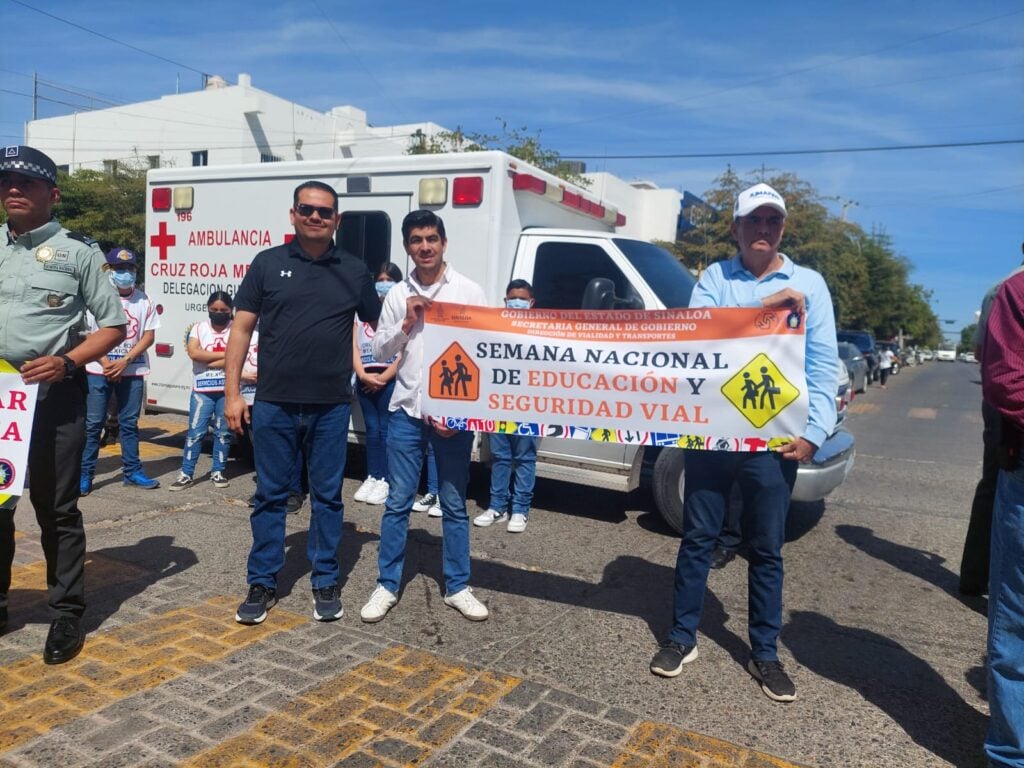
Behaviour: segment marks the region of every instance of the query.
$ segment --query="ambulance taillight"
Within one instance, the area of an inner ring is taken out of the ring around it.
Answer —
[[[172,189],[168,187],[154,187],[151,191],[151,204],[153,212],[164,212],[170,210],[172,201]]]
[[[454,179],[453,186],[452,202],[454,206],[472,206],[481,204],[483,191],[483,178],[480,176],[471,176],[469,177],[458,177]]]

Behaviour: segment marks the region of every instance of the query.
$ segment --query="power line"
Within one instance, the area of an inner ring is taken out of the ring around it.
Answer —
[[[101,38],[130,49],[142,54],[202,75],[205,81],[209,74],[185,64],[167,58],[114,38],[66,19],[42,10],[19,0],[9,0],[11,2],[38,13]]]
[[[929,144],[901,145],[791,150],[739,151],[700,153],[634,154],[612,155],[589,155],[565,153],[560,156],[565,160],[635,160],[658,159],[684,159],[775,156],[860,153],[887,151],[897,151],[986,146],[1024,144],[1024,139],[1007,139],[1007,140],[956,142]]]

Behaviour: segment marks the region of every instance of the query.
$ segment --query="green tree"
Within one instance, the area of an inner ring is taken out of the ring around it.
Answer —
[[[70,175],[63,172],[58,173],[58,186],[61,192],[61,201],[54,209],[54,214],[65,228],[84,234],[96,240],[104,252],[115,246],[127,247],[138,254],[140,261],[140,274],[144,265],[145,233],[145,183],[148,166],[129,164],[122,165],[112,174],[91,170],[82,170]],[[6,214],[0,208],[0,223],[6,222]]]
[[[116,246],[126,247],[136,252],[144,261],[145,241],[145,188],[147,167],[131,164],[120,164],[113,173],[82,169],[71,175],[61,173],[57,181],[63,198],[55,213],[66,228],[84,233],[96,240],[104,251]]]
[[[444,131],[428,135],[419,130],[413,134],[407,154],[434,154],[452,152],[468,152],[492,150],[502,150],[515,157],[538,167],[558,177],[582,187],[589,187],[590,181],[583,176],[579,163],[563,160],[558,152],[542,146],[539,132],[531,134],[526,127],[511,128],[503,118],[497,118],[501,126],[500,134],[466,133],[459,127],[452,131]]]
[[[972,323],[961,330],[960,335],[959,349],[963,351],[973,351],[974,347],[974,338],[977,328],[977,323]]]

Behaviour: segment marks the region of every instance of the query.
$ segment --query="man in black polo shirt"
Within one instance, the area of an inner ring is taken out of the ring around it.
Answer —
[[[334,245],[333,238],[340,222],[336,190],[322,182],[308,181],[296,187],[290,217],[297,236],[290,243],[257,253],[235,297],[235,314],[225,359],[225,416],[233,430],[240,433],[243,421],[250,422],[249,409],[240,393],[240,377],[252,332],[259,321],[259,376],[251,417],[258,481],[255,505],[250,517],[253,540],[247,567],[248,596],[235,613],[238,623],[261,624],[276,599],[276,576],[285,563],[286,504],[298,450],[303,452],[307,466],[311,507],[307,553],[312,566],[311,576],[315,620],[330,621],[342,617],[337,552],[341,537],[343,506],[340,493],[345,463],[351,399],[353,315],[375,324],[381,308],[370,273],[364,264]]]

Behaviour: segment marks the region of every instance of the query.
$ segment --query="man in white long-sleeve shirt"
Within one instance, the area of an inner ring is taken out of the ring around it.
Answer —
[[[435,301],[466,305],[487,306],[484,289],[456,271],[444,259],[447,242],[443,221],[431,211],[421,210],[408,214],[402,223],[403,243],[416,268],[387,294],[373,343],[374,358],[383,361],[401,353],[390,409],[391,414],[387,441],[389,494],[381,524],[378,585],[360,612],[363,622],[379,622],[398,601],[402,580],[408,524],[427,447],[432,446],[437,464],[442,515],[444,602],[470,620],[481,621],[488,617],[488,609],[474,596],[468,584],[470,572],[469,523],[465,500],[473,438],[473,432],[451,430],[423,419],[421,412],[424,312]]]

